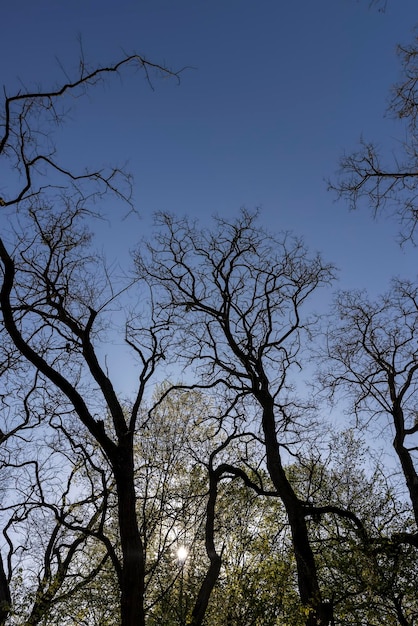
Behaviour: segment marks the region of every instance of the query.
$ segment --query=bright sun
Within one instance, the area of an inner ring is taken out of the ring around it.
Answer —
[[[184,562],[186,559],[188,555],[188,551],[186,547],[182,546],[180,546],[177,550],[177,555],[178,559],[180,562]]]

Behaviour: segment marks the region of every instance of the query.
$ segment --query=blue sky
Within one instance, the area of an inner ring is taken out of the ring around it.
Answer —
[[[106,208],[111,224],[103,224],[99,234],[110,257],[118,260],[149,230],[154,210],[166,210],[199,217],[205,222],[213,213],[234,216],[241,207],[262,207],[261,222],[271,231],[291,230],[305,238],[307,245],[341,268],[341,287],[363,287],[383,291],[392,275],[415,276],[415,252],[411,247],[401,251],[395,240],[397,224],[383,216],[376,224],[367,212],[349,213],[346,206],[326,190],[325,179],[334,176],[341,153],[355,148],[360,135],[393,146],[402,135],[402,127],[384,115],[390,86],[400,74],[395,51],[397,42],[409,42],[418,16],[417,0],[389,0],[385,13],[369,8],[367,0],[118,0],[36,0],[17,0],[2,7],[2,36],[0,40],[0,80],[10,95],[22,86],[54,85],[63,77],[57,58],[68,72],[77,67],[81,35],[86,58],[92,63],[104,63],[119,58],[121,50],[134,51],[177,69],[187,65],[196,68],[183,71],[181,83],[156,79],[153,92],[140,75],[128,73],[91,93],[88,99],[80,101],[57,142],[63,164],[77,166],[127,162],[135,181],[135,204],[143,219],[120,221],[111,206]]]

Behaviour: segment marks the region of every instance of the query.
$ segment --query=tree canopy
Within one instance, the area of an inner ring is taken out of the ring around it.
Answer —
[[[0,521],[3,539],[0,552],[0,624],[5,626],[88,625],[330,626],[359,624],[412,626],[418,618],[416,589],[418,502],[416,390],[418,297],[415,281],[394,278],[387,293],[374,299],[362,290],[338,293],[328,315],[316,313],[314,301],[335,284],[336,268],[294,234],[267,230],[258,210],[242,209],[236,217],[215,216],[209,226],[166,212],[157,213],[154,237],[138,242],[129,268],[116,268],[97,247],[94,232],[105,196],[133,211],[130,176],[121,168],[74,170],[66,168],[52,131],[66,120],[67,95],[78,98],[132,65],[150,82],[154,73],[177,80],[180,74],[135,54],[123,56],[114,65],[89,67],[81,57],[78,74],[51,89],[4,95],[1,119],[0,160],[7,179],[0,203],[10,223],[0,240],[0,381]],[[375,211],[386,205],[396,208],[405,239],[415,239],[415,44],[400,49],[406,79],[395,87],[390,110],[409,124],[404,160],[386,169],[372,143],[342,161],[343,178],[333,186],[355,206],[365,196]],[[117,367],[134,371],[135,389],[121,392],[113,377],[111,344],[123,344],[126,356]],[[389,461],[366,438],[372,427],[393,446],[394,460]],[[335,419],[343,404],[348,416],[345,423]]]

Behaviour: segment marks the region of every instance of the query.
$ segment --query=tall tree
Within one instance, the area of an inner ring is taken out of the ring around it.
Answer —
[[[269,476],[284,505],[291,530],[301,602],[306,611],[306,626],[330,624],[330,604],[322,597],[315,560],[309,537],[307,519],[313,512],[308,503],[299,498],[285,470],[282,455],[290,444],[289,435],[303,432],[308,408],[297,405],[290,392],[292,370],[297,368],[311,325],[304,311],[304,303],[318,288],[329,283],[333,276],[333,267],[324,263],[319,256],[311,258],[301,242],[287,235],[275,238],[256,225],[256,215],[243,211],[239,218],[232,222],[219,218],[213,231],[200,230],[187,220],[175,219],[168,215],[160,215],[160,227],[155,244],[149,244],[147,256],[139,252],[136,259],[139,276],[148,279],[153,287],[160,289],[158,297],[163,315],[175,317],[181,352],[188,364],[200,368],[204,376],[202,386],[226,388],[232,396],[248,400],[248,413],[260,429]]]
[[[352,402],[353,413],[359,423],[369,420],[378,420],[382,431],[393,435],[393,445],[406,485],[415,521],[415,531],[403,538],[418,548],[418,478],[415,440],[418,432],[418,422],[416,418],[416,396],[418,389],[418,359],[417,340],[418,304],[418,287],[409,281],[394,279],[389,292],[373,301],[363,292],[343,292],[337,297],[334,321],[330,327],[326,344],[328,364],[323,374],[323,383],[332,394],[339,388],[347,389]]]
[[[78,172],[69,171],[61,161],[52,139],[53,129],[66,118],[61,112],[68,96],[80,96],[112,74],[120,72],[127,65],[143,70],[148,81],[153,70],[172,77],[176,74],[134,53],[109,66],[89,68],[82,57],[77,76],[45,91],[23,91],[11,96],[5,95],[1,116],[0,159],[9,186],[2,188],[1,204],[3,212],[11,207],[18,217],[14,235],[0,240],[2,333],[9,337],[16,350],[36,375],[40,395],[58,394],[68,414],[73,413],[97,443],[113,474],[116,488],[121,555],[113,551],[110,555],[117,574],[121,597],[121,623],[125,626],[145,624],[143,601],[144,581],[144,549],[137,522],[133,446],[140,406],[146,386],[163,352],[159,336],[160,328],[151,320],[146,330],[126,325],[126,341],[139,360],[138,385],[130,413],[126,413],[98,353],[100,314],[116,299],[115,286],[110,283],[105,269],[100,277],[95,273],[92,255],[85,251],[90,238],[82,222],[92,204],[110,192],[130,202],[130,178],[117,168],[107,171],[94,169]],[[103,420],[107,412],[112,416],[110,425]],[[92,385],[85,396],[88,377]]]

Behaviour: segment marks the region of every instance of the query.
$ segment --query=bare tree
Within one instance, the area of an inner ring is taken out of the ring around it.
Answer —
[[[1,188],[0,207],[20,207],[24,201],[32,202],[35,196],[52,197],[55,189],[59,195],[64,187],[70,190],[70,195],[73,205],[79,198],[86,205],[87,201],[110,192],[125,201],[131,201],[131,176],[119,168],[112,168],[108,170],[87,168],[78,172],[70,171],[60,160],[54,140],[54,130],[64,123],[75,101],[84,96],[93,88],[101,84],[112,75],[118,75],[125,69],[141,70],[151,88],[153,75],[169,76],[179,80],[180,72],[175,72],[161,65],[155,64],[138,54],[126,55],[114,64],[91,66],[87,63],[82,50],[76,75],[72,78],[66,74],[65,80],[48,90],[37,89],[24,91],[9,96],[4,87],[4,98],[0,119],[0,157],[3,169],[9,173],[8,186]]]
[[[418,80],[418,39],[416,38],[411,45],[397,47],[402,67],[402,79],[392,87],[388,113],[403,123],[402,133],[404,137],[399,143],[396,151],[390,151],[390,156],[385,155],[389,151],[379,147],[376,142],[361,139],[359,149],[342,157],[340,163],[340,177],[330,183],[329,188],[337,192],[338,196],[347,200],[350,208],[355,209],[364,204],[372,209],[375,215],[386,209],[400,221],[400,233],[402,241],[416,241],[416,230],[418,222],[417,196],[418,192],[418,157],[417,146],[418,130],[417,126]]]
[[[418,363],[417,334],[418,310],[418,287],[411,282],[397,279],[392,281],[390,292],[374,300],[370,300],[365,292],[344,292],[339,295],[336,302],[335,321],[331,323],[328,335],[327,354],[328,365],[322,376],[322,382],[332,395],[340,388],[347,390],[352,403],[352,409],[359,425],[376,420],[381,431],[393,436],[393,447],[405,480],[415,522],[415,531],[400,538],[418,548],[418,499],[417,446],[418,426],[416,406]]]
[[[39,385],[46,395],[58,390],[61,404],[67,414],[74,412],[101,449],[112,470],[118,501],[118,518],[122,557],[112,554],[113,563],[117,572],[121,594],[121,624],[143,624],[144,553],[137,520],[133,444],[140,407],[147,382],[154,371],[164,349],[158,337],[160,329],[151,323],[149,330],[126,328],[126,339],[140,361],[138,389],[129,415],[118,397],[104,367],[100,365],[95,345],[100,335],[94,328],[100,313],[116,296],[110,290],[105,297],[104,286],[100,288],[92,259],[87,256],[83,259],[80,249],[86,241],[85,229],[77,230],[78,208],[58,214],[55,207],[44,216],[40,210],[30,216],[33,221],[29,244],[23,239],[11,258],[4,244],[0,242],[0,255],[3,265],[3,281],[0,297],[4,327],[18,349],[39,374]],[[107,411],[111,416],[111,425],[104,424]],[[88,392],[87,375],[93,386]],[[95,417],[99,411],[104,418]]]
[[[46,395],[57,393],[68,414],[74,413],[96,442],[112,470],[117,494],[121,556],[114,551],[110,555],[117,574],[121,596],[121,622],[124,626],[144,624],[143,594],[144,586],[144,552],[137,520],[133,452],[133,440],[145,387],[163,353],[159,338],[160,328],[151,319],[147,329],[126,327],[126,341],[139,361],[138,388],[128,416],[108,376],[106,366],[100,364],[95,341],[99,339],[100,315],[118,297],[105,269],[101,278],[93,272],[94,258],[85,250],[91,237],[81,222],[89,213],[90,204],[109,192],[130,203],[130,177],[117,168],[108,171],[92,169],[78,172],[71,171],[61,162],[53,141],[53,127],[65,121],[67,96],[79,97],[112,74],[118,73],[126,66],[142,70],[149,83],[153,72],[178,78],[177,74],[134,53],[109,66],[89,68],[82,57],[76,77],[48,90],[32,90],[5,97],[1,118],[0,157],[4,171],[9,171],[8,187],[2,187],[0,204],[5,212],[10,206],[18,217],[14,232],[0,240],[2,333],[9,338],[22,359],[36,372],[38,386]],[[111,414],[111,427],[97,415]],[[90,377],[90,389],[85,377]]]
[[[179,334],[177,348],[187,364],[200,371],[203,377],[199,384],[209,387],[223,387],[233,396],[246,400],[247,419],[259,428],[264,447],[268,472],[275,489],[283,502],[291,528],[301,601],[307,612],[306,625],[330,624],[330,604],[322,598],[314,556],[310,543],[306,519],[313,513],[313,507],[299,498],[287,475],[283,462],[283,454],[307,427],[308,407],[297,403],[291,395],[291,372],[298,368],[305,341],[309,340],[310,322],[304,312],[305,302],[316,289],[332,281],[333,267],[323,263],[319,256],[310,258],[302,243],[286,234],[276,239],[255,224],[256,215],[245,211],[234,223],[218,217],[214,231],[200,230],[187,220],[177,220],[168,215],[160,215],[160,230],[156,236],[156,243],[148,246],[148,255],[139,252],[136,259],[139,276],[147,279],[157,289],[162,315],[176,316],[176,327]]]

